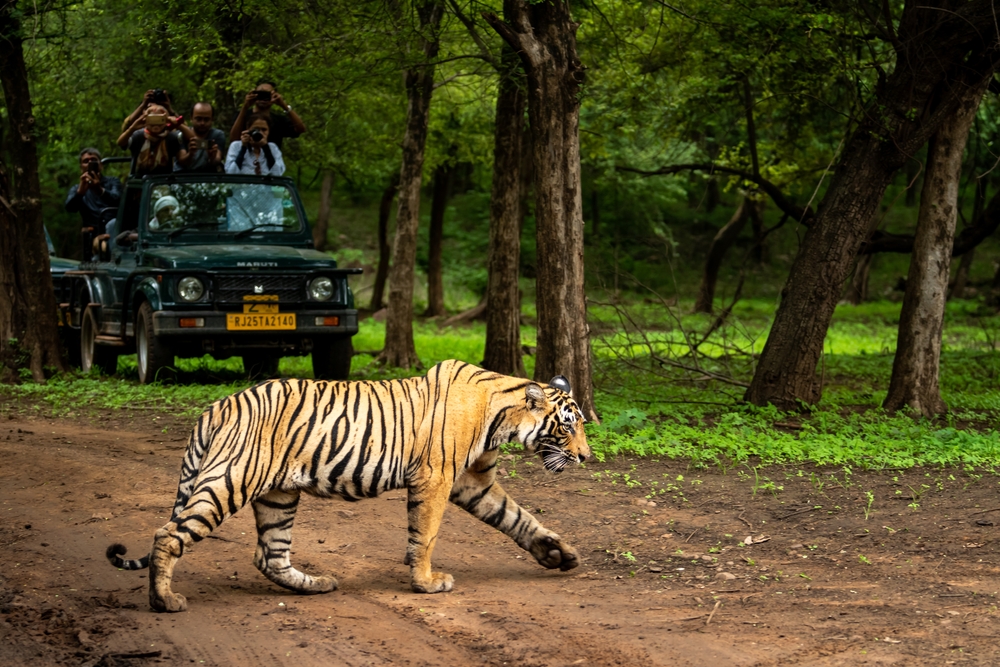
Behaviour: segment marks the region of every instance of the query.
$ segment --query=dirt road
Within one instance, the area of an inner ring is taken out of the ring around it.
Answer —
[[[178,566],[173,586],[189,600],[189,612],[167,615],[148,610],[145,572],[116,571],[104,558],[104,548],[114,540],[126,543],[134,557],[147,551],[154,531],[168,519],[189,421],[143,413],[137,417],[58,421],[13,417],[0,423],[0,558],[0,658],[6,664],[31,665],[476,665],[722,665],[997,664],[998,513],[997,479],[945,470],[846,475],[836,470],[769,469],[770,484],[743,472],[695,471],[680,463],[627,459],[551,475],[526,460],[505,459],[502,475],[510,494],[578,548],[584,564],[570,573],[546,571],[501,534],[453,507],[447,510],[434,566],[455,575],[455,591],[431,596],[412,594],[402,560],[406,541],[404,492],[354,504],[304,498],[294,529],[294,563],[306,572],[336,574],[342,588],[325,596],[296,596],[269,583],[251,564],[255,541],[252,512],[246,508],[186,554]],[[643,497],[661,488],[653,507]]]

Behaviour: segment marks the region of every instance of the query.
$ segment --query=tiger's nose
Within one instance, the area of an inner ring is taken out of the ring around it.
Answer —
[[[583,454],[581,453],[577,455],[577,462],[579,463],[583,463],[586,459],[587,457]]]

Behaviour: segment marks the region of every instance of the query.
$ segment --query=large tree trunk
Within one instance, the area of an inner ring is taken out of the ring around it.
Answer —
[[[34,118],[16,3],[10,2],[0,8],[0,74],[9,126],[6,143],[10,158],[10,169],[0,159],[0,381],[18,381],[22,369],[29,369],[34,381],[44,381],[46,368],[65,370],[59,343],[56,302],[53,290],[43,224]]]
[[[499,81],[496,109],[493,176],[490,215],[490,231],[488,261],[488,281],[486,297],[486,340],[483,367],[506,375],[525,376],[520,335],[520,303],[519,288],[520,234],[523,215],[521,196],[521,165],[524,146],[524,114],[526,102],[523,77],[516,56],[510,48],[505,48],[502,58],[505,68]]]
[[[712,313],[718,273],[725,255],[737,238],[750,217],[750,211],[754,204],[746,195],[741,201],[730,221],[717,232],[709,247],[702,279],[693,312]]]
[[[452,166],[442,165],[435,170],[432,197],[430,221],[427,277],[428,283],[428,304],[424,315],[428,317],[436,317],[445,314],[443,286],[442,259],[443,225],[447,202],[449,197],[453,170]]]
[[[576,51],[575,33],[578,25],[571,18],[568,0],[552,0],[531,4],[523,0],[504,0],[505,24],[494,15],[486,15],[488,22],[519,55],[526,74],[528,103],[536,188],[535,211],[537,231],[537,276],[536,305],[538,313],[537,352],[534,378],[544,382],[561,373],[570,380],[574,397],[587,419],[597,420],[593,402],[592,364],[585,298],[583,228],[579,139],[579,89],[583,79],[583,69]]]
[[[957,219],[958,195],[962,159],[969,131],[987,83],[985,78],[978,87],[970,88],[958,109],[940,125],[928,145],[927,165],[921,197],[917,226],[898,332],[897,346],[889,389],[883,407],[893,412],[907,406],[923,416],[937,415],[948,410],[939,391],[939,366],[942,328],[952,255],[952,247]]]
[[[332,171],[326,170],[323,175],[319,210],[313,230],[313,235],[314,247],[318,250],[323,251],[327,249],[328,241],[329,220],[331,213],[331,209],[332,189],[334,177]]]
[[[807,232],[782,293],[782,299],[745,400],[760,405],[771,403],[783,409],[797,409],[802,403],[815,404],[821,396],[821,386],[816,370],[830,320],[861,243],[867,238],[869,224],[892,177],[956,108],[970,86],[977,86],[995,67],[999,52],[992,48],[996,41],[994,33],[980,35],[979,26],[993,23],[990,0],[963,3],[941,2],[934,8],[920,6],[916,0],[908,0],[899,24],[897,44],[897,67],[877,85],[873,102],[845,147],[844,153],[817,214]]]
[[[407,368],[420,366],[413,339],[413,302],[416,250],[423,163],[435,69],[432,63],[439,50],[438,33],[444,6],[436,0],[428,0],[417,7],[420,23],[419,47],[423,56],[422,62],[407,69],[404,76],[408,104],[406,129],[403,141],[403,158],[400,173],[395,239],[389,281],[389,299],[386,327],[385,345],[379,359],[382,363],[396,367]]]
[[[379,257],[370,307],[371,311],[378,311],[385,307],[384,296],[390,262],[390,245],[388,239],[388,229],[392,203],[398,188],[398,177],[394,176],[389,184],[383,192],[380,202],[378,221],[378,233]]]

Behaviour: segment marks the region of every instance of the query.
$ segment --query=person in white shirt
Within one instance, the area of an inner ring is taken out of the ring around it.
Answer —
[[[266,117],[255,115],[251,116],[247,130],[243,131],[241,135],[241,140],[232,142],[229,148],[225,164],[225,170],[226,174],[266,175],[279,176],[284,173],[285,167],[280,148],[273,144],[269,144],[267,140],[269,129]]]

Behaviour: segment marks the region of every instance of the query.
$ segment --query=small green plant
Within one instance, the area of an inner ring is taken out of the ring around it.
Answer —
[[[859,554],[858,558],[859,562],[860,562],[864,564],[871,565],[872,564],[869,558],[862,554]]]
[[[635,562],[636,561],[636,557],[630,552],[632,551],[627,551],[622,553],[621,552],[621,556],[631,562]]]
[[[872,509],[875,497],[873,491],[869,490],[866,493],[867,503],[864,509],[865,520],[867,521],[872,513]]]

